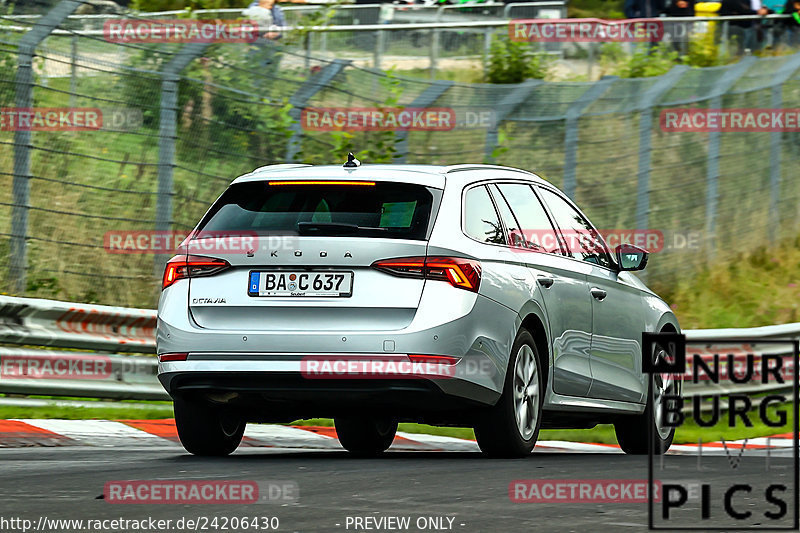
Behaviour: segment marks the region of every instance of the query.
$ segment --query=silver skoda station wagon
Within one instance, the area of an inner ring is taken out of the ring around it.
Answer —
[[[680,381],[654,376],[652,391],[642,367],[642,332],[681,332],[671,308],[630,272],[645,268],[648,252],[626,243],[610,250],[589,220],[562,192],[531,172],[496,166],[362,165],[350,155],[344,166],[272,165],[238,177],[216,201],[165,268],[158,313],[157,342],[160,381],[173,399],[178,435],[187,452],[199,455],[226,455],[238,448],[247,422],[285,423],[312,417],[332,417],[342,446],[356,455],[378,454],[391,446],[399,421],[474,428],[479,448],[491,457],[521,457],[531,453],[541,428],[590,428],[600,423],[613,423],[621,449],[632,454],[646,453],[652,437],[657,454],[669,448],[675,431],[664,417],[670,395],[680,394]],[[666,354],[651,353],[654,361]]]

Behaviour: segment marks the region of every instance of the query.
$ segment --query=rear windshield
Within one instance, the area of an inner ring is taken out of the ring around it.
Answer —
[[[263,235],[316,235],[374,237],[425,240],[434,201],[432,191],[421,185],[399,183],[377,182],[371,185],[294,185],[287,182],[278,185],[260,181],[232,185],[213,206],[198,229],[211,232],[253,231]]]

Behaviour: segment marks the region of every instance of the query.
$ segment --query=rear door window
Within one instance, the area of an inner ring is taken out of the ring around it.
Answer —
[[[426,239],[433,209],[435,191],[421,185],[399,183],[379,182],[369,185],[337,185],[319,184],[295,185],[289,181],[271,185],[264,181],[233,184],[217,201],[201,223],[199,230],[211,232],[253,231],[265,235],[309,235],[375,237],[420,240]]]
[[[469,189],[465,195],[464,206],[464,230],[466,235],[481,242],[496,244],[505,244],[503,229],[491,198],[486,187],[481,185]]]
[[[529,185],[521,183],[499,183],[497,186],[519,222],[518,235],[511,240],[517,243],[516,245],[532,249],[540,252],[560,254],[561,249],[552,224],[544,208]]]
[[[501,222],[504,224],[506,233],[506,241],[510,246],[525,247],[525,243],[520,230],[520,226],[518,222],[498,188],[496,184],[490,184],[490,191],[500,216]]]
[[[541,187],[539,189],[554,218],[556,223],[559,227],[569,253],[573,258],[597,264],[611,269],[613,264],[606,245],[601,236],[584,217],[563,198],[551,190]]]

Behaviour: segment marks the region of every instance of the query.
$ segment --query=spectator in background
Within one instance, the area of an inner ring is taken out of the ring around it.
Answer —
[[[695,15],[695,0],[673,0],[667,8],[666,7],[665,14],[669,17],[691,17]]]
[[[276,4],[275,0],[257,0],[250,4],[242,13],[243,17],[251,20],[259,26],[259,38],[255,43],[248,54],[248,58],[259,66],[259,76],[255,79],[261,86],[276,76],[281,57],[279,41],[281,37],[281,31],[277,28],[286,27],[286,22],[282,9]]]
[[[282,9],[276,4],[275,0],[258,0],[251,3],[243,12],[243,16],[254,21],[258,24],[260,29],[265,30],[261,37],[271,40],[275,40],[281,37],[280,31],[275,31],[275,27],[282,27],[286,26],[285,18]]]
[[[688,43],[692,28],[692,23],[688,22],[664,22],[664,38],[671,40],[673,48],[683,54],[688,53]],[[667,17],[693,17],[695,14],[695,0],[672,0],[664,12]]]
[[[762,33],[761,23],[754,24],[755,21],[750,20],[730,22],[730,37],[736,36],[740,49],[753,50],[757,48],[760,42],[759,33]],[[763,6],[761,0],[722,0],[719,15],[724,16],[758,15],[763,16],[770,13],[769,9]]]
[[[782,11],[782,14],[791,16],[790,17],[782,20],[787,30],[785,34],[785,38],[786,44],[792,46],[800,44],[800,0],[787,0],[787,1]]]
[[[659,17],[664,10],[664,0],[625,0],[624,7],[624,13],[626,17],[630,19],[637,18],[654,18]]]

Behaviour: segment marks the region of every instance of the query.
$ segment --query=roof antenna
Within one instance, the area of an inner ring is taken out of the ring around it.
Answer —
[[[344,163],[343,167],[346,168],[354,168],[359,167],[361,163],[360,162],[359,160],[355,158],[354,154],[351,151],[348,155],[347,161]]]

